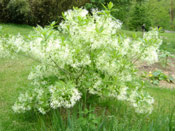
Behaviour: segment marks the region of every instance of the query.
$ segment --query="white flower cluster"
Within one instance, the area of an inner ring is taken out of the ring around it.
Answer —
[[[128,99],[129,103],[130,101],[131,103],[136,110],[136,112],[141,113],[142,113],[146,112],[151,113],[153,109],[153,106],[152,106],[154,102],[153,96],[152,98],[148,93],[143,91],[139,91],[139,88],[136,88],[136,90],[131,91],[130,95]]]
[[[159,40],[158,31],[154,29],[153,30],[144,34],[144,39],[143,37],[146,46],[148,47],[145,49],[145,50],[141,59],[142,59],[150,63],[158,62],[158,54],[159,48],[162,43],[162,41],[160,38]]]
[[[117,33],[121,26],[122,25],[120,21],[114,18],[108,13],[104,11],[93,10],[91,16],[87,10],[75,8],[76,9],[65,12],[63,16],[65,20],[60,23],[56,31],[53,26],[43,28],[39,27],[35,28],[36,33],[31,34],[27,40],[20,36],[16,37],[6,38],[0,43],[0,50],[5,50],[10,52],[22,52],[39,61],[41,64],[35,67],[28,77],[32,82],[32,85],[37,89],[33,91],[31,99],[28,94],[22,95],[23,99],[17,101],[13,108],[15,112],[22,112],[34,109],[38,110],[43,114],[53,107],[53,109],[61,107],[69,108],[75,105],[76,102],[80,99],[84,92],[88,92],[89,94],[110,97],[114,97],[120,100],[125,100],[129,102],[136,108],[137,112],[149,112],[152,110],[153,98],[139,90],[143,87],[141,86],[137,90],[138,85],[134,84],[135,78],[137,78],[136,74],[136,70],[134,65],[135,61],[140,61],[145,60],[152,63],[157,61],[157,54],[161,41],[158,36],[158,32],[154,30],[145,34],[143,39],[140,38],[136,39],[126,37]],[[5,41],[7,44],[1,44]],[[127,85],[128,82],[133,84]],[[40,96],[38,92],[42,92]],[[45,101],[45,105],[41,103]]]
[[[81,97],[81,93],[70,83],[58,82],[53,86],[53,85],[46,88],[42,87],[43,88],[35,88],[23,94],[20,94],[17,101],[12,108],[14,112],[19,113],[23,113],[30,110],[38,110],[40,113],[45,114],[52,108],[53,109],[59,108],[60,107],[69,108],[73,107],[76,103]]]
[[[7,37],[3,37],[1,38],[0,36],[0,58],[10,57],[12,52],[13,54],[14,52],[17,53],[21,50],[25,51],[23,47],[24,41],[23,37],[19,34],[16,36],[11,36],[10,38],[6,36]]]
[[[49,109],[49,102],[48,95],[49,97],[48,91],[47,89],[41,88],[36,88],[23,94],[20,94],[19,98],[18,96],[18,101],[16,102],[12,108],[14,112],[21,113],[23,113],[32,109],[37,110],[43,114],[45,114]]]
[[[54,110],[55,109],[59,107],[69,108],[74,106],[79,99],[81,98],[81,94],[79,92],[75,87],[70,87],[73,86],[68,83],[69,84],[59,83],[58,84],[54,86],[50,86],[49,88],[51,95],[51,106]]]

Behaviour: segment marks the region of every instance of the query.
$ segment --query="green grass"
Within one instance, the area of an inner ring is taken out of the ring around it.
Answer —
[[[163,36],[164,41],[161,47],[161,48],[170,52],[174,54],[175,52],[175,33],[161,33],[162,38]]]
[[[17,35],[19,33],[22,35],[28,35],[32,30],[33,32],[33,27],[26,25],[22,25],[10,24],[6,24],[0,23],[0,25],[2,28],[2,32],[0,33],[5,34]]]
[[[175,90],[171,89],[166,89],[154,87],[148,83],[146,89],[155,99],[154,110],[152,114],[148,115],[142,115],[135,113],[133,108],[127,106],[127,103],[117,101],[112,99],[102,100],[97,101],[93,104],[87,108],[92,110],[92,112],[86,113],[86,108],[79,103],[73,109],[67,110],[61,109],[53,111],[48,114],[44,116],[33,112],[29,112],[25,114],[16,114],[12,111],[11,107],[14,103],[20,93],[30,88],[29,83],[30,83],[27,79],[29,73],[32,66],[36,65],[36,62],[29,58],[20,55],[14,59],[0,59],[0,131],[29,131],[48,130],[52,131],[61,130],[79,131],[81,128],[83,131],[90,130],[97,130],[101,131],[106,129],[108,131],[116,130],[131,131],[143,130],[158,131],[173,130],[173,126],[175,125]],[[0,26],[3,26],[3,33],[6,33],[14,35],[18,34],[19,32],[23,35],[27,35],[31,30],[32,32],[32,27],[23,25],[23,26],[16,25],[10,24],[0,24]],[[162,33],[161,35],[170,39],[167,40],[172,43],[169,46],[166,45],[167,49],[174,51],[175,39],[173,34]],[[129,35],[133,35],[133,32],[127,31],[123,31]],[[141,32],[136,34],[141,35]]]
[[[26,130],[30,128],[32,123],[26,122],[23,119],[22,121],[23,118],[13,113],[12,109],[11,108],[14,103],[15,99],[17,99],[18,96],[20,92],[22,92],[28,88],[29,80],[28,82],[27,77],[30,71],[31,66],[33,65],[33,61],[30,59],[26,59],[25,57],[21,57],[19,56],[18,58],[11,60],[13,59],[1,59],[0,62],[0,117],[0,130],[4,131],[9,130],[19,130],[26,129]]]

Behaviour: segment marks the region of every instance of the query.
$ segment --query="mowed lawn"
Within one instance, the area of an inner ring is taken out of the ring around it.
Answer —
[[[26,119],[21,115],[14,114],[14,113],[11,108],[17,98],[19,94],[28,88],[29,81],[27,79],[28,73],[29,75],[30,70],[34,63],[34,61],[28,58],[26,58],[22,56],[18,56],[18,57],[13,59],[7,58],[0,59],[0,131],[4,131],[9,130],[9,131],[18,130],[28,130],[32,129],[31,126],[32,123],[28,122],[29,121],[25,122]],[[3,28],[1,33],[4,34],[18,35],[18,33],[23,34],[21,35],[26,35],[31,31],[33,30],[32,27],[24,25],[23,26],[11,24],[0,24],[1,27]]]
[[[24,114],[15,114],[11,108],[20,93],[20,92],[24,92],[28,88],[30,88],[28,79],[28,75],[32,67],[36,65],[37,63],[31,59],[23,56],[17,55],[19,56],[13,59],[8,58],[4,59],[0,59],[0,131],[30,131],[37,130],[39,125],[35,113],[31,112]],[[135,127],[139,125],[141,126],[145,126],[144,129],[154,130],[157,129],[157,131],[168,129],[172,130],[175,124],[175,89],[161,88],[151,85],[149,82],[145,88],[155,99],[154,109],[153,114],[141,117],[132,112],[126,113],[125,110],[119,110],[122,112],[118,112],[119,105],[115,102],[109,102],[105,105],[108,106],[112,105],[108,112],[113,111],[111,113],[119,120],[120,120],[127,125],[123,124],[127,129],[125,130],[134,129],[128,127],[136,126],[133,128],[139,130],[143,128]],[[0,24],[3,28],[2,34],[8,34],[17,35],[19,32],[23,35],[27,35],[31,31],[33,31],[32,27],[23,25],[5,24]],[[166,37],[167,41],[169,41],[160,47],[166,49],[172,52],[175,51],[175,34],[171,33],[162,33],[161,36]],[[122,31],[125,33],[132,35],[133,32]]]

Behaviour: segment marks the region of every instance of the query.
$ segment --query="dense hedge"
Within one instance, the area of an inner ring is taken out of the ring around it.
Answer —
[[[74,6],[81,6],[90,1],[88,0],[0,0],[0,21],[3,22],[10,22],[22,24],[37,25],[35,24],[45,25],[49,23],[54,20],[60,21],[58,20],[62,19],[58,16],[61,16],[61,12],[73,7]]]

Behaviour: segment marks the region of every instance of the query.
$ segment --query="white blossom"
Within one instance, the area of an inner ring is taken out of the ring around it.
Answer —
[[[44,27],[46,28],[39,27],[35,28],[35,33],[30,34],[26,39],[19,35],[16,37],[12,36],[0,39],[0,54],[1,58],[5,54],[9,55],[13,53],[17,53],[21,52],[31,57],[41,63],[34,67],[28,77],[31,82],[34,89],[30,91],[20,95],[17,101],[13,106],[13,110],[18,113],[30,110],[36,110],[44,114],[51,109],[55,109],[60,107],[69,108],[73,107],[81,98],[82,92],[80,91],[87,91],[92,95],[98,95],[102,97],[113,97],[119,100],[124,100],[129,102],[139,113],[150,112],[153,110],[152,106],[154,101],[152,97],[140,90],[143,87],[135,88],[138,86],[135,82],[135,78],[137,78],[135,65],[135,61],[146,61],[149,63],[153,63],[159,60],[157,54],[162,41],[163,40],[159,39],[158,32],[155,30],[145,33],[143,38],[130,38],[117,33],[121,27],[122,23],[104,11],[99,11],[95,8],[92,12],[92,15],[88,14],[88,10],[75,8],[73,10],[69,10],[63,14],[64,20],[59,25],[57,30],[53,29],[53,27]],[[133,84],[127,85],[128,81]]]

